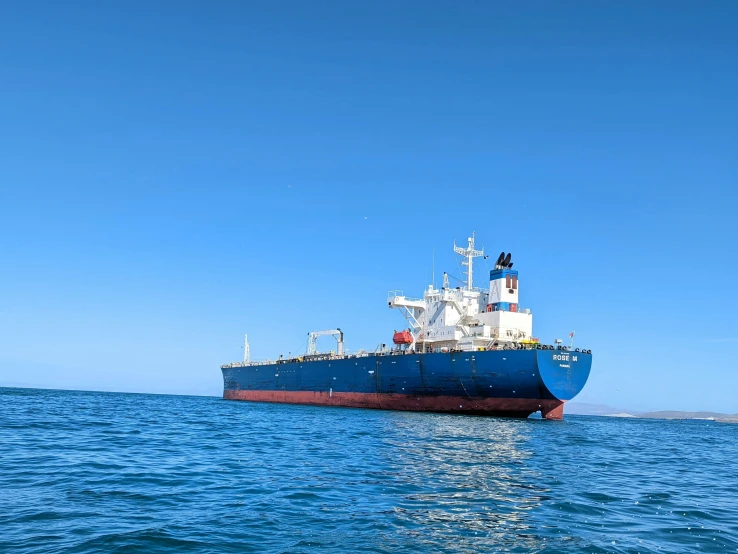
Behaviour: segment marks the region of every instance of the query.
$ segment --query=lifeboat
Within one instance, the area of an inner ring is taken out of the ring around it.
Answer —
[[[405,345],[414,343],[412,334],[407,330],[399,332],[395,332],[393,336],[393,343],[397,345]]]

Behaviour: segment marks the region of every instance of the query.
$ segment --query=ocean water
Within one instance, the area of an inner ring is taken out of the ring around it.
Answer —
[[[573,416],[556,422],[231,402],[216,398],[14,389],[0,389],[0,552],[290,552],[566,552],[738,552],[738,426],[705,421],[684,422]]]

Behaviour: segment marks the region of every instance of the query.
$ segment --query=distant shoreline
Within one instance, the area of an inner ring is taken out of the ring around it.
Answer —
[[[667,410],[648,412],[640,412],[596,404],[571,402],[566,404],[565,413],[572,415],[590,415],[608,417],[651,419],[676,420],[716,421],[722,423],[738,423],[738,414],[728,414],[716,412],[698,411],[687,411]]]

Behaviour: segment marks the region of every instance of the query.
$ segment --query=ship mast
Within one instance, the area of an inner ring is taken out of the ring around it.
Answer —
[[[473,232],[471,237],[468,238],[468,246],[464,248],[457,246],[454,240],[454,251],[459,254],[465,257],[467,259],[461,263],[469,268],[465,273],[467,274],[467,291],[473,291],[473,258],[477,257],[481,257],[485,254],[483,250],[475,250],[475,232]]]
[[[243,363],[246,364],[250,363],[250,345],[248,340],[248,336],[246,333],[244,340],[244,347],[243,345],[244,352],[243,359]]]

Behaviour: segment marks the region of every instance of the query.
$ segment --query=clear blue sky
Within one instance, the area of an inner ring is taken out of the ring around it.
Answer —
[[[535,333],[547,342],[576,328],[578,345],[593,348],[592,378],[578,400],[645,409],[708,409],[738,413],[738,278],[738,43],[736,2],[311,2],[15,2],[0,6],[0,384],[134,391],[221,394],[220,364],[241,358],[242,333],[249,332],[255,358],[304,349],[307,331],[336,326],[344,328],[349,348],[373,348],[404,325],[400,314],[385,307],[386,291],[397,288],[419,295],[429,280],[434,249],[437,269],[459,274],[451,247],[474,231],[488,252],[512,251],[521,274],[521,304],[533,308]]]

